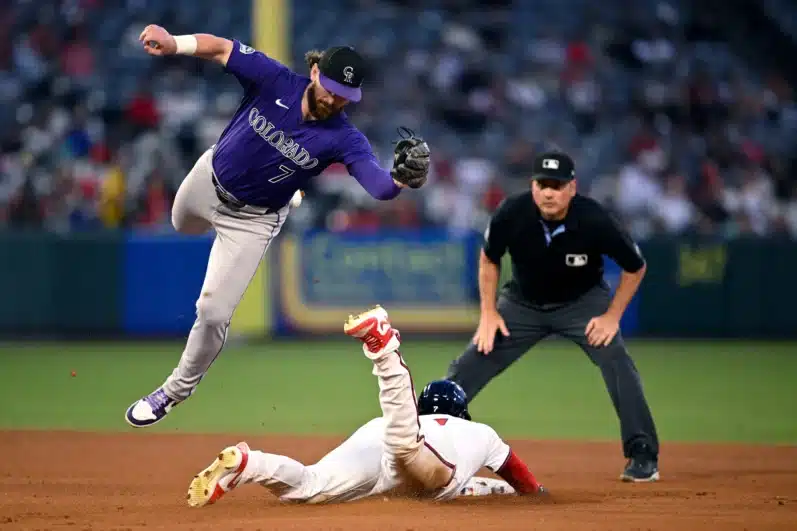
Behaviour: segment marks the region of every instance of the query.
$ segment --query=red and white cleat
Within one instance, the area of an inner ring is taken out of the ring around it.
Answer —
[[[189,507],[200,507],[214,503],[238,485],[242,474],[248,462],[250,449],[246,442],[241,442],[234,446],[228,447],[220,452],[214,462],[193,478],[188,490],[187,499]]]
[[[387,354],[397,351],[400,345],[400,332],[392,327],[387,311],[378,305],[372,309],[355,316],[350,315],[344,325],[344,332],[349,336],[359,339],[364,342],[363,351],[366,356],[373,361]]]

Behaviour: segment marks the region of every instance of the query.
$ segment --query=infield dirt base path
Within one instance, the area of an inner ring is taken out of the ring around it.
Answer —
[[[511,529],[578,530],[659,530],[676,531],[732,529],[755,531],[797,529],[797,447],[768,447],[666,444],[661,458],[662,482],[644,485],[622,484],[617,478],[623,466],[618,444],[511,441],[514,448],[529,464],[537,477],[553,491],[550,501],[543,503],[512,497],[472,498],[446,503],[375,499],[348,504],[321,506],[283,506],[259,485],[244,485],[213,506],[193,510],[185,505],[185,493],[191,477],[211,462],[220,449],[239,440],[236,436],[169,435],[142,433],[104,435],[66,432],[0,432],[0,530],[126,530],[133,529],[206,530],[414,530],[418,531]],[[251,447],[314,462],[342,439],[271,437],[248,437]]]

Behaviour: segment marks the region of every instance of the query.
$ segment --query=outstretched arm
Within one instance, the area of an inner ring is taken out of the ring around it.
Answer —
[[[156,25],[148,25],[142,32],[139,39],[144,45],[145,50],[151,55],[160,56],[179,54],[190,55],[203,59],[213,61],[225,67],[233,49],[233,41],[225,38],[203,33],[175,36],[171,35],[166,29]]]
[[[495,487],[504,485],[504,482],[510,486],[514,492],[520,495],[535,494],[540,493],[542,488],[526,464],[498,434],[490,427],[482,424],[484,431],[487,435],[486,440],[481,443],[486,445],[486,458],[483,466],[492,471],[504,481],[496,483]],[[483,478],[475,478],[479,481]]]
[[[395,198],[400,192],[404,185],[394,180],[389,171],[381,167],[369,142],[359,130],[352,128],[340,139],[338,146],[339,153],[338,158],[346,167],[350,175],[355,178],[362,187],[373,197],[378,200],[389,200]]]
[[[523,461],[510,449],[506,460],[503,464],[495,473],[503,479],[519,494],[534,494],[539,492],[541,486]]]
[[[403,185],[395,181],[388,171],[379,166],[375,159],[371,158],[365,158],[349,164],[347,168],[349,172],[372,197],[379,200],[389,200],[395,198],[400,192]]]
[[[226,72],[234,75],[246,90],[254,89],[276,81],[282,75],[287,75],[288,68],[275,60],[241,42],[203,33],[173,36],[165,29],[156,25],[148,25],[141,34],[140,38],[146,52],[154,56],[162,56],[178,54],[192,56],[211,61],[223,66]]]

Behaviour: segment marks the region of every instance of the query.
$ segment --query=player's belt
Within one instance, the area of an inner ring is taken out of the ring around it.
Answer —
[[[216,195],[220,202],[233,211],[241,211],[245,209],[253,211],[259,211],[258,213],[263,215],[275,212],[273,209],[265,207],[259,207],[247,204],[239,200],[221,186],[214,172],[211,172],[211,176]]]
[[[220,185],[214,171],[211,175],[216,195],[221,202],[233,210],[242,210],[247,205],[237,199]]]

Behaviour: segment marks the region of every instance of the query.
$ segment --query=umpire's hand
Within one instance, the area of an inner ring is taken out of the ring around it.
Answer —
[[[473,343],[477,346],[477,350],[487,356],[493,349],[495,338],[499,329],[505,338],[510,335],[507,327],[503,319],[496,309],[492,311],[482,312],[478,328],[473,339]]]
[[[615,316],[608,313],[596,317],[590,320],[585,330],[585,336],[587,337],[589,345],[595,347],[606,347],[611,343],[619,330],[619,319]]]

